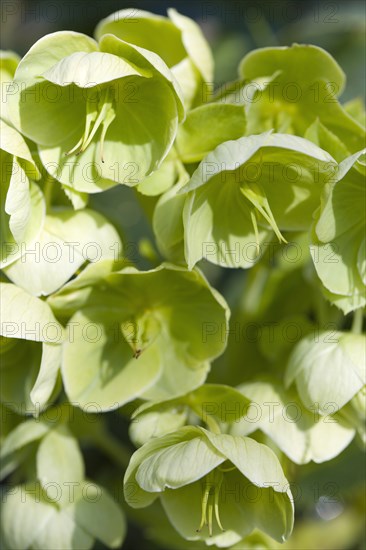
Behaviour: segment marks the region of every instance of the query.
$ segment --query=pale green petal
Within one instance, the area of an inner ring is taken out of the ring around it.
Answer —
[[[56,64],[42,74],[43,78],[59,86],[69,86],[72,82],[81,88],[87,88],[106,83],[118,79],[133,75],[149,77],[151,75],[143,74],[131,65],[128,61],[110,53],[100,52],[96,52],[87,53],[83,52],[76,52],[66,57],[64,57]]]
[[[300,397],[307,408],[311,410],[318,410],[321,414],[326,415],[330,412],[335,412],[345,405],[363,386],[366,381],[366,374],[364,368],[366,360],[366,336],[337,332],[332,332],[321,332],[315,340],[314,334],[307,336],[296,345],[288,363],[285,380],[287,387],[295,381]],[[333,409],[329,410],[330,405]]]
[[[44,342],[42,345],[42,358],[38,375],[35,383],[30,394],[30,397],[34,405],[38,405],[43,409],[51,397],[56,385],[61,365],[61,353],[62,349],[60,344],[49,344]]]
[[[258,382],[242,384],[239,389],[242,393],[253,401],[253,409],[249,408],[247,416],[238,422],[231,424],[230,429],[230,435],[245,435],[259,429],[271,438],[281,450],[294,462],[298,464],[305,464],[311,460],[318,463],[332,459],[343,451],[352,440],[356,431],[336,417],[330,415],[333,411],[333,407],[329,407],[329,414],[324,417],[316,415],[315,411],[310,412],[303,406],[295,393],[283,389],[278,383]]]
[[[273,487],[275,492],[283,493],[287,493],[289,489],[288,481],[285,477],[279,461],[274,452],[265,445],[259,443],[253,439],[246,437],[231,436],[224,434],[217,435],[204,430],[209,440],[216,448],[221,453],[237,467],[239,471],[255,485],[259,487]]]
[[[192,440],[202,437],[202,429],[190,426],[184,427],[177,431],[166,435],[157,439],[152,439],[135,452],[132,456],[124,477],[124,494],[125,500],[132,508],[140,508],[148,506],[157,498],[158,494],[147,492],[141,489],[135,478],[137,472],[141,464],[147,459],[151,457],[158,451],[164,448],[168,449],[178,443]]]
[[[206,155],[217,147],[221,143],[230,140],[238,139],[244,135],[246,127],[246,118],[243,106],[220,103],[211,103],[196,108],[189,112],[184,123],[179,128],[176,143],[177,150],[182,161],[186,163],[201,161]]]
[[[55,504],[48,501],[39,483],[29,483],[25,485],[18,485],[6,496],[1,522],[5,545],[10,548],[16,548],[20,550],[26,550],[31,547],[41,550],[49,550],[56,547],[60,550],[88,550],[92,548],[94,540],[88,534],[63,512],[58,510]]]
[[[187,441],[183,440],[175,445],[157,451],[152,455],[142,461],[136,472],[136,480],[141,488],[148,492],[162,492],[167,488],[176,489],[200,479],[209,472],[225,461],[225,456],[217,451],[206,439],[203,433],[201,436]]]
[[[59,493],[57,500],[57,505],[61,507],[67,505],[70,501],[70,497],[68,484],[73,483],[79,484],[84,478],[84,461],[76,439],[72,435],[66,426],[61,425],[52,430],[42,439],[37,452],[37,477],[50,499],[54,498],[55,485],[58,489]]]
[[[6,283],[0,283],[1,303],[2,335],[7,337],[33,340],[39,342],[51,342],[60,341],[63,335],[63,328],[55,318],[49,305],[37,298],[29,294],[24,290],[12,284]]]
[[[87,410],[90,403],[95,403],[99,411],[112,410],[136,398],[153,385],[160,375],[162,367],[158,347],[154,345],[149,346],[136,360],[132,347],[125,339],[121,329],[128,320],[123,315],[123,311],[114,310],[112,315],[96,309],[90,309],[83,313],[79,312],[73,316],[69,324],[69,336],[64,345],[62,365],[62,373],[65,390],[70,401],[76,405]]]
[[[296,82],[301,83],[309,83],[309,75],[313,81],[318,80],[328,81],[336,85],[338,96],[342,92],[345,82],[345,74],[331,55],[323,49],[312,45],[294,44],[290,47],[271,47],[254,50],[245,56],[240,64],[239,73],[248,80],[254,80],[257,76],[270,75],[274,72],[274,69],[290,75],[296,75]],[[309,67],[311,67],[311,73],[309,73]]]
[[[2,459],[8,455],[37,440],[42,438],[51,429],[46,423],[39,420],[31,419],[25,421],[18,425],[15,429],[11,431],[3,441],[0,455]]]
[[[197,262],[203,258],[211,262],[224,267],[239,268],[250,268],[258,261],[266,247],[273,239],[271,231],[259,227],[257,236],[253,228],[250,209],[246,201],[242,197],[239,187],[229,180],[223,184],[218,177],[206,186],[198,189],[187,198],[183,212],[185,243],[185,257],[189,268],[192,269]]]
[[[181,14],[176,10],[172,8],[168,8],[168,15],[175,25],[181,30],[183,43],[188,55],[199,70],[204,80],[211,83],[213,80],[213,73],[214,69],[213,58],[210,48],[200,28],[195,21]]]
[[[189,180],[189,176],[186,172],[181,175],[180,182],[165,193],[159,200],[155,208],[153,216],[153,227],[158,247],[163,256],[168,260],[177,263],[184,263],[184,239],[183,212],[186,199],[185,195],[179,195],[178,190]]]
[[[120,548],[126,533],[126,526],[124,516],[119,506],[109,494],[106,490],[92,482],[84,481],[78,487],[78,493],[82,495],[73,502],[65,506],[64,513],[74,520],[76,525],[80,526],[87,533],[94,538],[99,540],[109,548]]]
[[[163,412],[148,412],[133,420],[129,429],[129,437],[136,447],[140,447],[141,446],[152,438],[160,437],[168,433],[173,432],[185,425],[187,418],[186,412],[178,412],[178,410],[171,409]]]
[[[46,217],[45,223],[38,242],[32,246],[37,250],[34,254],[29,253],[12,263],[5,271],[7,275],[13,282],[22,287],[35,296],[48,295],[62,287],[79,268],[87,261],[96,262],[105,258],[113,258],[116,254],[116,248],[122,249],[121,240],[116,230],[101,214],[87,209],[76,211],[65,209],[66,210],[55,211]]]

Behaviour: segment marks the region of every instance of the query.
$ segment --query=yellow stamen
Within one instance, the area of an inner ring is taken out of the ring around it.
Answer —
[[[240,185],[240,190],[245,197],[260,213],[265,219],[271,227],[275,233],[279,241],[286,243],[286,239],[282,235],[278,227],[271,210],[265,193],[261,186],[259,184],[242,182]],[[258,231],[255,220],[255,225],[253,224],[254,230],[258,239],[257,234]],[[251,215],[252,219],[252,224],[253,222],[253,218]]]
[[[220,518],[219,509],[219,504],[220,492],[223,479],[223,474],[221,469],[216,469],[206,475],[204,490],[201,505],[201,520],[200,525],[196,532],[201,532],[204,525],[208,526],[209,537],[213,537],[213,516],[215,513],[215,517],[217,524],[221,531],[224,531]]]
[[[78,155],[85,151],[92,141],[100,127],[101,128],[100,145],[100,153],[102,162],[104,162],[104,143],[107,131],[110,125],[116,117],[114,97],[113,89],[109,86],[101,91],[97,104],[90,98],[87,99],[86,106],[86,120],[83,134],[75,146],[66,153],[67,156],[74,154]]]

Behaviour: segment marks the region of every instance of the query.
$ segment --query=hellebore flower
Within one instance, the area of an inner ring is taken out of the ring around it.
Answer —
[[[297,393],[293,388],[285,390],[282,384],[274,379],[270,381],[259,381],[242,384],[238,388],[243,394],[253,402],[253,410],[249,408],[246,416],[231,424],[228,431],[231,435],[246,436],[256,431],[260,430],[272,439],[282,452],[286,454],[295,464],[305,464],[312,460],[317,463],[321,463],[331,459],[338,455],[350,444],[356,433],[356,429],[337,415],[331,415],[332,410],[334,403],[329,409],[325,416],[314,415],[314,411],[309,411],[301,402]],[[326,439],[328,445],[323,445]]]
[[[49,297],[48,302],[61,318],[69,317],[68,325],[70,336],[64,346],[62,372],[65,389],[70,401],[75,402],[82,408],[92,401],[97,402],[102,410],[116,408],[138,397],[145,399],[165,399],[190,391],[203,383],[210,368],[210,361],[222,353],[225,348],[229,313],[227,305],[219,293],[212,288],[200,273],[171,265],[163,265],[151,271],[141,272],[129,266],[117,272],[109,272],[104,262],[89,266],[83,272],[54,295]]]
[[[350,115],[337,100],[345,85],[345,76],[341,68],[328,52],[316,46],[299,44],[294,44],[290,47],[270,47],[254,50],[245,56],[239,65],[239,74],[244,83],[242,95],[247,106],[248,135],[274,129],[278,132],[304,136],[309,126],[318,119],[330,133],[344,144],[350,153],[358,151],[363,145],[365,138],[365,128]]]
[[[45,215],[45,210],[40,189],[33,181],[40,179],[40,174],[27,144],[21,134],[17,131],[4,120],[0,118],[1,158],[1,187],[0,191],[1,207],[1,269],[10,264],[21,256],[21,245],[25,246],[35,240],[41,231]]]
[[[290,534],[293,524],[293,506],[291,492],[277,457],[269,448],[250,438],[211,433],[201,427],[182,427],[174,433],[150,441],[137,450],[132,457],[124,479],[125,500],[134,508],[146,507],[159,497],[170,521],[181,536],[190,541],[200,540],[222,547],[231,546],[257,528],[283,543]]]
[[[168,17],[160,16],[143,10],[125,9],[112,14],[99,22],[95,32],[96,39],[100,39],[105,34],[110,33],[125,41],[154,52],[162,58],[177,79],[183,92],[185,103],[188,108],[204,102],[209,95],[209,88],[204,85],[213,83],[213,57],[209,46],[200,28],[192,19],[180,14],[174,9],[167,9]]]
[[[336,331],[320,332],[316,340],[312,334],[305,337],[296,345],[289,359],[285,376],[285,385],[288,387],[295,382],[297,390],[302,401],[309,410],[317,409],[323,415],[336,412],[352,399],[363,387],[366,383],[365,361],[366,351],[366,335]]]
[[[13,548],[27,548],[32,547],[46,550],[50,548],[91,549],[97,539],[110,548],[120,548],[124,539],[126,528],[124,516],[119,506],[104,488],[85,479],[85,464],[77,441],[65,423],[54,426],[50,422],[46,423],[41,418],[38,424],[33,420],[18,426],[8,437],[5,442],[5,456],[32,443],[38,443],[35,459],[37,480],[11,489],[4,499],[2,514],[2,533],[8,547]],[[68,490],[70,483],[73,487],[72,493]]]
[[[34,239],[28,246],[19,247],[20,253],[10,264],[4,268],[4,272],[11,281],[35,296],[49,295],[62,287],[85,262],[96,262],[100,260],[116,256],[116,251],[122,250],[122,244],[118,233],[102,214],[86,208],[77,211],[67,207],[56,207],[49,210],[42,220],[42,224],[37,236],[37,243]],[[43,214],[47,210],[43,194],[39,190],[38,205]],[[10,257],[14,259],[14,255]]]
[[[12,83],[15,71],[20,60],[20,58],[15,52],[9,51],[0,50],[0,84],[1,82],[0,91],[1,115],[1,119],[6,121],[10,125],[10,120],[8,115],[7,100],[9,94],[13,93],[13,83]]]
[[[304,138],[268,132],[223,143],[205,157],[192,176],[190,181],[180,189],[179,194],[188,193],[183,212],[185,251],[186,260],[190,269],[203,257],[216,264],[228,267],[250,267],[261,257],[261,249],[270,243],[274,232],[280,242],[286,242],[280,231],[307,231],[313,213],[319,203],[322,187],[332,176],[337,164],[328,153]]]
[[[7,283],[0,283],[1,303],[1,341],[0,354],[2,367],[1,374],[0,397],[2,403],[14,410],[19,414],[36,414],[47,406],[57,394],[59,387],[59,370],[61,362],[61,345],[64,335],[63,328],[54,316],[48,304],[14,285]]]
[[[134,186],[157,169],[170,150],[176,135],[178,122],[185,116],[178,86],[167,66],[156,54],[125,42],[111,35],[102,36],[99,44],[87,36],[73,32],[66,31],[47,35],[34,44],[19,64],[14,77],[14,93],[9,96],[12,121],[16,128],[38,145],[41,159],[48,172],[62,183],[79,191],[90,193],[97,192],[119,183]]]
[[[324,295],[346,314],[366,305],[366,240],[365,233],[366,229],[365,214],[365,165],[360,158],[366,151],[365,149],[340,162],[337,172],[330,183],[323,190],[321,203],[316,213],[311,236],[311,253],[316,271],[324,286]]]

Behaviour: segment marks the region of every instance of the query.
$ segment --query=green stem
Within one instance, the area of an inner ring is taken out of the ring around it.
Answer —
[[[45,181],[43,188],[43,190],[46,206],[46,211],[49,212],[51,208],[52,200],[52,195],[54,182],[54,178],[49,174],[48,174]]]
[[[101,437],[97,437],[93,438],[93,443],[103,452],[119,467],[125,470],[130,462],[131,454],[127,448],[111,435],[104,432]]]
[[[204,420],[207,426],[210,431],[216,434],[221,434],[221,431],[219,426],[215,419],[211,416],[206,416]]]
[[[354,313],[351,331],[352,331],[353,334],[360,334],[362,333],[363,319],[363,309],[359,307]]]

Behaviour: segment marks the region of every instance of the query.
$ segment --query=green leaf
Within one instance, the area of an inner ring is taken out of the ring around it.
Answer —
[[[84,462],[77,441],[63,424],[49,432],[42,440],[39,446],[37,454],[37,476],[43,488],[46,492],[50,499],[54,499],[55,487],[57,488],[57,495],[56,502],[59,507],[67,506],[70,501],[70,485],[82,482],[84,478]]]
[[[364,367],[365,363],[366,336],[360,335],[332,331],[334,332],[321,332],[315,340],[314,335],[309,335],[300,341],[295,347],[289,361],[286,372],[285,381],[287,387],[295,382],[300,397],[306,407],[310,410],[319,410],[320,414],[327,415],[330,407],[334,407],[330,412],[335,412],[343,407],[363,386],[366,382]]]

